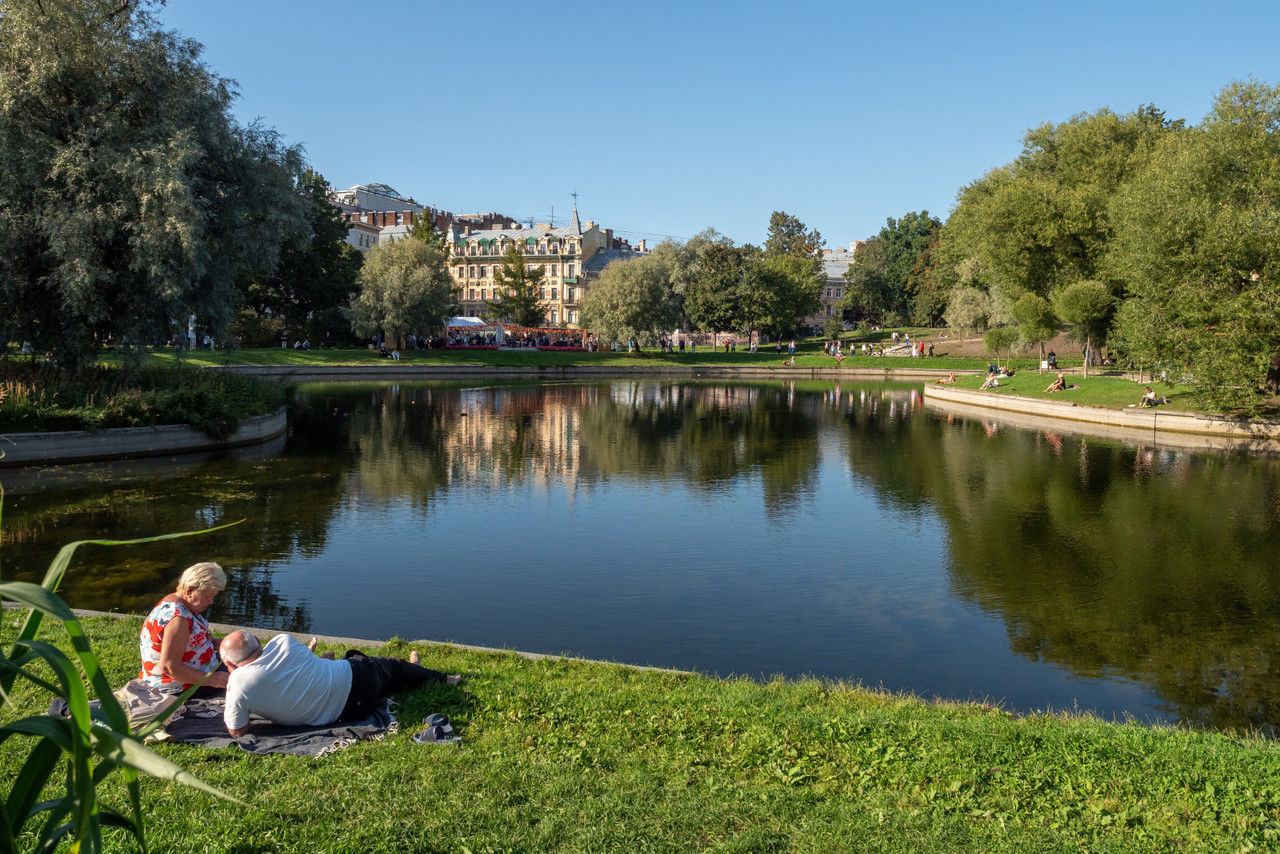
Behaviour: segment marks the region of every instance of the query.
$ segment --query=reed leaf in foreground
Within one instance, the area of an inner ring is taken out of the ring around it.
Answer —
[[[36,851],[51,851],[68,838],[76,851],[95,852],[103,850],[102,827],[113,826],[130,831],[143,851],[147,850],[141,808],[139,772],[180,783],[241,804],[240,800],[204,783],[177,765],[147,749],[131,731],[128,717],[114,696],[99,661],[73,612],[55,592],[78,546],[89,544],[111,546],[134,545],[208,532],[198,531],[131,540],[84,540],[63,547],[52,562],[41,585],[24,582],[0,582],[0,599],[12,600],[29,610],[9,653],[0,652],[0,703],[10,707],[12,686],[21,677],[64,701],[71,716],[64,719],[43,715],[25,717],[0,726],[0,744],[16,735],[36,739],[0,807],[0,854],[16,851],[18,840],[29,821],[44,816]],[[130,802],[130,817],[99,804],[96,788],[114,770],[124,775]],[[53,644],[34,639],[45,615],[62,622],[74,654],[74,659]],[[66,759],[66,791],[60,798],[37,802],[62,757]],[[194,685],[178,696],[159,718],[138,734],[145,737],[200,686]],[[79,675],[82,670],[98,700],[103,722],[92,719],[88,689]],[[53,673],[54,682],[40,675],[45,669]]]

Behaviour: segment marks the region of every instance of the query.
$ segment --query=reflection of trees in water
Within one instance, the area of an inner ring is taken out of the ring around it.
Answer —
[[[371,388],[351,405],[349,443],[358,461],[353,472],[356,493],[363,499],[377,501],[406,500],[422,506],[451,486],[543,483],[557,479],[581,490],[611,478],[682,481],[695,490],[712,491],[724,482],[758,470],[767,508],[776,513],[794,505],[816,476],[818,457],[815,416],[790,403],[784,387],[695,386],[617,381],[595,384],[489,386],[465,389],[411,385]]]
[[[1280,547],[1274,462],[1124,447],[1019,430],[985,430],[982,424],[958,421],[937,431],[932,419],[912,419],[894,426],[856,424],[849,447],[851,468],[881,485],[894,500],[913,505],[921,496],[930,499],[948,524],[954,584],[960,594],[1003,616],[1015,651],[1032,660],[1063,663],[1082,675],[1120,675],[1149,682],[1184,720],[1220,727],[1280,726],[1280,574],[1274,561]]]
[[[216,460],[114,486],[106,474],[95,484],[92,473],[76,488],[13,497],[7,505],[3,528],[5,576],[38,580],[60,545],[74,539],[143,537],[168,532],[201,529],[244,518],[244,524],[210,535],[120,549],[85,548],[61,590],[78,606],[143,613],[172,588],[182,568],[200,559],[216,559],[229,570],[230,587],[209,610],[212,619],[302,630],[310,623],[307,605],[284,602],[272,587],[272,572],[298,556],[317,556],[325,549],[331,522],[350,502],[404,502],[423,510],[454,485],[490,486],[556,479],[585,489],[611,478],[679,480],[693,489],[711,491],[726,481],[759,472],[765,506],[774,514],[793,508],[817,477],[817,423],[825,409],[821,397],[778,385],[746,386],[606,382],[594,384],[518,385],[463,389],[436,384],[393,386],[314,386],[302,390],[286,455],[249,462]]]
[[[608,477],[630,477],[642,480],[679,480],[696,491],[709,492],[754,470],[759,472],[766,511],[776,515],[794,507],[816,478],[819,458],[816,423],[813,417],[788,404],[786,390],[780,386],[687,386],[650,383],[617,384],[611,394],[583,412],[580,428],[584,469]]]
[[[172,590],[182,569],[198,560],[215,559],[229,571],[229,588],[208,611],[212,619],[305,629],[310,621],[306,605],[285,604],[272,590],[270,573],[264,569],[298,554],[316,554],[323,551],[342,481],[336,474],[350,463],[323,442],[303,443],[287,457],[241,465],[218,460],[169,478],[161,476],[123,488],[89,482],[76,490],[19,497],[6,505],[4,521],[4,575],[38,581],[60,546],[72,540],[94,538],[131,539],[184,530],[197,530],[241,519],[246,522],[223,531],[197,537],[126,547],[82,547],[60,589],[74,606],[145,614],[160,597]]]

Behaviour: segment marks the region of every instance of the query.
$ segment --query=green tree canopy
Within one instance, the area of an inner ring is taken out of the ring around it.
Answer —
[[[55,354],[60,362],[73,368],[87,363],[104,341],[126,337],[133,343],[167,339],[193,315],[220,334],[233,317],[238,298],[237,279],[263,279],[275,269],[281,246],[307,232],[307,210],[297,185],[303,162],[299,150],[285,145],[273,130],[238,124],[229,114],[234,84],[213,74],[200,60],[200,44],[160,30],[143,3],[115,0],[8,0],[0,14],[0,294],[9,310],[5,330]]]
[[[1044,343],[1057,334],[1060,323],[1048,299],[1035,293],[1026,293],[1013,302],[1012,311],[1020,339],[1026,343],[1038,346],[1043,360],[1045,354]]]
[[[1144,168],[1159,140],[1182,130],[1182,120],[1170,121],[1155,107],[1145,106],[1122,116],[1105,109],[1092,114],[1081,114],[1059,124],[1044,124],[1027,132],[1021,154],[1014,162],[994,170],[963,189],[941,237],[941,255],[952,267],[966,257],[978,258],[990,288],[1001,290],[1010,301],[1025,291],[1045,296],[1073,281],[1099,277],[1112,230],[1109,211],[1113,197],[1125,183]]]
[[[684,293],[684,311],[694,329],[713,331],[737,330],[743,321],[744,280],[750,256],[742,247],[733,246],[731,242],[707,242],[697,247],[695,278],[688,284]]]
[[[1116,300],[1111,288],[1097,280],[1081,280],[1070,284],[1055,294],[1054,307],[1061,318],[1075,326],[1075,337],[1092,353],[1096,348],[1104,345],[1115,308]],[[1086,377],[1089,365],[1087,361],[1084,366]]]
[[[543,269],[528,267],[523,249],[517,241],[508,247],[501,267],[494,268],[494,300],[487,302],[488,313],[492,318],[522,326],[531,327],[543,326],[544,313],[541,303],[541,290],[544,273]]]
[[[1123,279],[1130,299],[1143,304],[1119,313],[1126,328],[1119,337],[1129,343],[1152,335],[1158,345],[1157,358],[1199,386],[1206,398],[1221,407],[1251,409],[1261,401],[1260,390],[1280,394],[1280,326],[1275,307],[1280,304],[1280,88],[1252,80],[1230,84],[1218,95],[1211,111],[1199,127],[1161,140],[1147,169],[1124,189],[1111,211],[1117,230],[1109,260],[1112,273]]]
[[[408,239],[377,245],[370,250],[358,277],[360,289],[347,314],[357,335],[367,336],[382,332],[395,347],[403,347],[408,333],[440,329],[452,313],[456,302],[451,279],[446,268],[448,257],[444,250],[418,240]]]
[[[262,315],[274,316],[282,321],[284,333],[320,342],[340,335],[350,327],[341,310],[348,306],[357,289],[356,279],[363,260],[361,253],[346,241],[348,228],[339,211],[329,200],[330,186],[319,173],[307,168],[299,178],[297,192],[303,200],[309,227],[283,248],[280,259],[271,275],[259,281],[250,281],[244,288],[244,304]]]
[[[771,214],[764,250],[765,257],[774,257],[788,255],[813,259],[817,264],[821,259],[821,251],[825,241],[816,229],[810,229],[796,217],[781,211],[776,211]]]
[[[660,245],[652,254],[633,259],[615,261],[604,268],[599,278],[582,298],[582,327],[593,330],[603,341],[650,340],[675,327],[681,317],[680,302],[672,289],[675,252]]]

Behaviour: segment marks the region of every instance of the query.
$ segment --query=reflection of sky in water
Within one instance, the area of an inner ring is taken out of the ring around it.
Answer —
[[[841,434],[826,424],[820,431],[818,476],[803,486],[786,514],[767,513],[757,472],[691,492],[678,482],[607,479],[575,494],[563,483],[459,484],[426,512],[401,503],[356,506],[337,521],[324,554],[275,572],[275,588],[287,598],[308,598],[314,630],[359,636],[427,638],[751,676],[816,674],[932,696],[989,699],[1020,708],[1095,708],[1147,717],[1155,714],[1149,690],[1126,680],[1079,679],[1063,669],[1011,654],[1001,620],[956,597],[946,573],[946,527],[926,502],[905,509],[888,504],[872,485],[850,475]],[[325,594],[355,577],[394,592],[390,597],[368,589],[341,598]],[[893,417],[903,417],[902,404],[893,400]],[[481,403],[474,394],[466,401],[471,412]]]
[[[207,541],[244,582],[231,607],[261,623],[349,636],[426,638],[750,676],[814,674],[930,696],[989,699],[1017,709],[1079,707],[1145,719],[1208,707],[1192,686],[1160,684],[1156,678],[1208,672],[1213,691],[1234,703],[1221,717],[1239,722],[1238,708],[1269,708],[1268,652],[1280,634],[1273,555],[1278,553],[1271,468],[1255,461],[1120,449],[1078,439],[932,417],[913,394],[873,384],[742,386],[618,382],[507,388],[329,388],[309,392],[322,401],[279,458],[192,465],[165,479],[140,472],[128,489],[94,485],[93,511],[73,509],[86,495],[16,494],[5,532],[20,539],[5,559],[44,568],[29,546],[44,525],[60,537],[151,534],[248,517],[245,527]],[[173,584],[166,574],[192,547],[182,543],[154,556],[126,601],[131,610]],[[86,608],[113,583],[105,576],[80,586]],[[1155,530],[1161,543],[1153,550],[1133,547]],[[1229,681],[1242,668],[1248,685]]]

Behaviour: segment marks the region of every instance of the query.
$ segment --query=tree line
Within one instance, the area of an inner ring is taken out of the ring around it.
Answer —
[[[891,220],[861,248],[847,275],[846,315],[891,323],[945,324],[961,332],[985,333],[989,348],[999,351],[1017,342],[1041,346],[1066,323],[1090,354],[1106,346],[1125,365],[1199,386],[1208,402],[1223,409],[1253,410],[1280,391],[1280,319],[1275,312],[1280,282],[1280,89],[1252,79],[1232,83],[1218,93],[1207,116],[1197,125],[1171,119],[1151,104],[1122,115],[1105,109],[1030,129],[1019,157],[963,187],[945,224],[921,212]]]
[[[647,255],[606,266],[582,300],[582,325],[606,340],[653,340],[678,328],[708,331],[760,332],[776,336],[794,331],[805,317],[819,311],[825,278],[822,265],[823,240],[819,232],[788,213],[776,211],[771,216],[765,245],[739,244],[710,228],[687,241],[664,241]]]
[[[200,43],[160,29],[146,0],[8,0],[0,14],[0,291],[7,309],[0,321],[0,339],[26,342],[70,369],[85,366],[107,344],[126,346],[184,338],[190,320],[220,337],[341,336],[351,328],[340,308],[354,295],[361,257],[346,241],[346,224],[328,199],[328,184],[306,165],[301,149],[260,124],[241,125],[230,114],[235,82],[215,75],[202,61]]]

